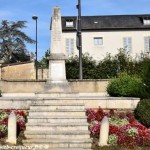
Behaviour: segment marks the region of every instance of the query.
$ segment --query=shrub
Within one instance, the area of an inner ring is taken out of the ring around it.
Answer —
[[[136,76],[131,76],[124,72],[125,73],[120,73],[117,78],[112,79],[109,83],[107,87],[107,91],[110,96],[117,96],[134,97],[138,97],[143,98],[144,89],[144,85],[141,78],[140,78]]]
[[[141,100],[138,104],[135,110],[134,111],[135,116],[139,121],[145,125],[145,126],[150,127],[150,99],[143,99],[145,100]]]
[[[150,59],[145,59],[143,66],[143,81],[145,85],[145,92],[146,90],[145,94],[145,98],[150,98]]]
[[[96,65],[96,61],[91,57],[90,57],[88,53],[84,53],[86,54],[83,54],[82,58],[83,66],[83,78],[86,79],[94,79],[98,78],[97,75]],[[77,56],[73,57],[72,57],[67,60],[66,61],[66,73],[67,79],[78,79],[79,77],[79,57]]]

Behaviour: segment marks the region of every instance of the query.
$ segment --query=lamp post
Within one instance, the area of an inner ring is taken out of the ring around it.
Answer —
[[[36,21],[36,53],[35,51],[36,58],[35,62],[36,72],[36,80],[38,80],[38,70],[37,57],[37,21],[38,17],[36,16],[32,16],[32,19]]]
[[[81,79],[82,81],[83,77],[83,73],[82,69],[83,71],[82,66],[82,39],[81,24],[81,2],[82,1],[78,0],[78,4],[77,7],[78,11],[78,15],[77,30],[77,39],[78,37],[77,42],[77,47],[79,51],[79,79]]]

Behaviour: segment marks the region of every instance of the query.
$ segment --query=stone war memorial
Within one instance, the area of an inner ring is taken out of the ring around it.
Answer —
[[[91,83],[87,81],[86,86],[82,87],[86,89],[91,88],[91,92],[82,92],[75,90],[75,86],[81,87],[83,82],[75,82],[73,87],[72,83],[68,82],[66,78],[66,74],[65,61],[67,59],[64,48],[62,50],[62,36],[61,13],[59,7],[54,7],[52,12],[51,33],[51,52],[48,58],[49,62],[48,79],[46,82],[36,81],[23,81],[25,82],[17,81],[11,81],[6,83],[5,81],[1,81],[1,85],[4,82],[7,87],[7,84],[11,84],[13,89],[13,84],[19,85],[21,92],[7,93],[2,93],[2,97],[0,97],[1,104],[0,109],[12,109],[27,110],[28,112],[26,127],[24,134],[26,138],[22,142],[24,146],[43,146],[42,149],[55,150],[92,150],[92,141],[88,127],[89,125],[87,121],[86,109],[91,108],[96,108],[101,107],[104,109],[128,109],[133,110],[136,106],[140,99],[139,98],[113,97],[109,97],[106,93],[104,94],[92,89],[94,89],[94,86],[90,87]],[[101,135],[100,137],[105,137],[105,140],[101,140],[100,144],[104,145],[107,141],[107,133],[105,136]],[[104,120],[103,132],[108,131],[108,124],[106,129],[105,127],[106,121]],[[28,86],[33,90],[25,92]],[[99,86],[97,82],[97,86]]]
[[[58,92],[63,93],[61,92],[67,93],[65,92],[70,92],[71,90],[68,83],[66,79],[65,58],[66,59],[67,59],[65,53],[65,52],[62,48],[62,32],[61,19],[60,8],[58,7],[57,9],[57,7],[53,9],[52,23],[51,38],[51,51],[49,59],[49,67],[48,80],[45,86],[45,92]]]

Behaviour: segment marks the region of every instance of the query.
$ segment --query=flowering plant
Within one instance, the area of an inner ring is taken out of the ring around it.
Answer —
[[[117,110],[110,110],[109,112],[105,112],[102,108],[100,108],[96,111],[95,111],[92,109],[87,109],[86,114],[87,114],[87,118],[90,125],[89,124],[89,129],[91,133],[91,135],[97,138],[99,137],[100,131],[101,122],[104,116],[107,116],[109,120],[109,133],[108,144],[113,146],[116,145],[124,146],[129,148],[133,148],[135,146],[142,146],[149,145],[150,143],[150,131],[143,125],[136,120],[134,116],[131,112],[117,112]]]
[[[11,112],[14,111],[15,114],[17,119],[17,134],[19,134],[19,132],[25,128],[26,118],[27,115],[25,111],[21,110],[0,110],[0,138],[6,137],[7,136],[8,124],[8,118]]]

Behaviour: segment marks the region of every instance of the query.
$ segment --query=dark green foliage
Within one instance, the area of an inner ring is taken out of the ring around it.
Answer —
[[[143,99],[145,100],[140,100],[140,101],[137,106],[135,110],[134,109],[134,114],[137,120],[138,120],[145,125],[145,126],[150,127],[150,99]]]
[[[30,43],[34,43],[34,40],[33,40],[24,33],[21,29],[27,27],[25,26],[26,22],[24,21],[22,21],[10,22],[6,20],[5,20],[1,22],[0,29],[0,59],[4,61],[4,63],[10,63],[11,61],[15,62],[20,61],[22,61],[22,57],[18,61],[19,56],[25,55],[27,54],[27,50],[26,47],[25,42]]]
[[[150,59],[145,59],[143,67],[143,74],[142,78],[143,76],[143,81],[145,85],[146,94],[146,98],[150,98]]]
[[[49,62],[49,60],[47,59],[49,56],[50,50],[49,49],[45,52],[45,56],[43,57],[42,58],[38,63],[38,68],[48,68]]]
[[[90,54],[84,54],[83,57],[83,78],[86,79],[109,79],[117,76],[118,73],[126,71],[129,75],[135,75],[143,78],[144,75],[146,71],[143,70],[147,70],[149,69],[144,69],[145,67],[143,66],[147,66],[147,60],[150,60],[150,59],[145,56],[147,55],[141,55],[141,58],[137,59],[139,60],[134,60],[129,56],[131,55],[126,54],[123,49],[119,49],[119,53],[114,56],[109,55],[111,54],[107,54],[105,58],[102,60],[96,62],[93,58],[88,55]],[[77,56],[69,58],[70,59],[66,61],[66,69],[67,79],[78,79],[79,77],[79,60],[78,56]]]
[[[111,78],[116,76],[118,71],[118,61],[113,58],[112,58],[110,54],[107,54],[107,55],[103,60],[99,62],[96,68],[97,70],[97,80],[98,78],[105,79]]]
[[[82,58],[84,59],[82,59],[83,63],[83,78],[86,79],[96,79],[97,77],[96,62],[92,57],[91,58],[87,52],[86,54],[84,54]],[[79,60],[78,56],[74,56],[76,57],[71,57],[70,59],[66,60],[66,73],[67,79],[78,79],[79,77]]]
[[[110,81],[107,87],[107,91],[110,96],[116,96],[133,97],[139,97],[143,98],[144,89],[144,85],[141,78],[135,76],[131,76],[124,72],[125,73],[120,73],[117,78],[115,78],[111,80]]]

